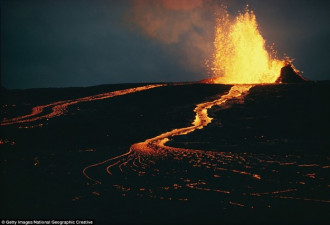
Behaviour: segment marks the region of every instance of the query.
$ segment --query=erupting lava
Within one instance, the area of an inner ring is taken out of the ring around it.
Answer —
[[[174,198],[185,201],[197,195],[193,192],[189,195],[189,190],[205,192],[214,192],[229,205],[254,207],[251,203],[251,198],[257,198],[267,196],[271,198],[290,199],[328,203],[330,201],[297,196],[299,189],[289,183],[276,187],[273,181],[280,175],[276,174],[281,170],[286,172],[286,166],[296,166],[298,171],[304,163],[297,157],[288,155],[284,157],[276,156],[270,156],[266,154],[255,154],[209,151],[173,147],[165,145],[173,137],[190,133],[207,126],[213,120],[208,115],[208,110],[214,106],[225,106],[229,100],[238,101],[244,98],[256,84],[282,82],[281,69],[285,66],[294,70],[283,78],[293,79],[295,75],[299,75],[286,60],[278,60],[272,56],[275,52],[270,53],[266,50],[265,41],[259,32],[255,16],[252,11],[246,10],[243,14],[239,14],[235,21],[231,21],[228,13],[217,21],[216,32],[214,44],[215,50],[212,69],[214,78],[208,80],[204,83],[215,83],[234,84],[227,94],[222,95],[219,99],[198,104],[195,108],[195,119],[190,126],[171,130],[139,143],[132,144],[128,152],[88,166],[83,169],[84,176],[97,184],[101,184],[102,176],[101,170],[107,175],[114,175],[115,179],[111,183],[115,188],[123,192],[123,196],[130,192],[134,193],[138,196],[172,200]],[[324,169],[329,167],[315,164],[319,168]],[[244,203],[233,202],[232,199],[238,199]],[[243,184],[237,189],[236,185],[230,186],[234,184]],[[274,164],[278,165],[278,170],[274,170]],[[315,173],[310,173],[313,177]],[[100,178],[95,178],[96,174]],[[128,180],[132,180],[131,185]],[[259,190],[268,190],[263,192]],[[294,178],[298,175],[294,174]]]
[[[87,170],[103,165],[109,175],[113,173],[109,170],[117,165],[122,172],[122,167],[133,161],[134,166],[138,160],[141,165],[141,158],[152,156],[155,157],[160,156],[167,157],[168,155],[193,154],[203,152],[199,150],[176,148],[164,145],[170,140],[169,138],[180,135],[184,135],[206,126],[211,122],[212,118],[208,117],[207,110],[216,105],[220,106],[225,105],[228,100],[238,100],[243,98],[255,84],[266,83],[274,83],[280,75],[281,68],[286,65],[285,61],[274,59],[267,51],[265,47],[265,41],[259,31],[254,12],[247,9],[244,14],[240,13],[235,21],[231,21],[228,13],[217,21],[214,45],[215,49],[215,53],[213,57],[213,65],[212,69],[214,78],[205,83],[216,83],[235,84],[228,93],[216,100],[199,104],[195,107],[196,116],[191,126],[175,129],[164,133],[139,143],[133,144],[128,152],[124,154],[86,167],[83,171],[84,175],[89,179],[97,183],[101,183],[87,174]],[[257,179],[261,179],[258,174],[254,174],[244,171],[239,171],[235,170],[233,172],[250,176]]]
[[[208,110],[214,106],[225,106],[230,101],[238,101],[243,99],[256,84],[280,82],[292,80],[297,81],[293,76],[295,69],[284,60],[279,60],[274,57],[274,52],[269,53],[266,49],[264,40],[260,33],[253,11],[246,10],[245,13],[240,13],[233,22],[228,14],[217,20],[214,43],[215,51],[213,58],[212,69],[214,77],[209,83],[234,84],[229,91],[216,100],[203,102],[195,106],[195,119],[189,126],[168,131],[138,143],[132,144],[128,152],[123,154],[88,166],[83,169],[84,176],[97,184],[101,184],[102,173],[98,173],[100,168],[105,175],[114,175],[114,180],[110,181],[112,186],[124,192],[135,192],[139,196],[172,200],[174,198],[185,201],[195,197],[199,200],[204,197],[196,195],[196,191],[205,192],[215,192],[221,201],[233,206],[254,208],[251,198],[260,198],[262,203],[268,204],[264,197],[283,199],[290,199],[329,203],[330,201],[309,197],[305,197],[304,192],[300,192],[301,186],[306,184],[306,177],[316,180],[316,172],[321,171],[321,175],[330,166],[307,163],[297,155],[279,155],[240,153],[217,151],[208,151],[173,147],[164,145],[173,137],[190,133],[207,126],[213,120],[208,115]],[[33,122],[63,115],[69,106],[80,103],[110,98],[147,90],[168,85],[166,84],[155,84],[109,92],[76,99],[60,101],[45,105],[33,107],[32,112],[27,115],[3,120],[0,126]],[[283,173],[287,181],[277,182]],[[278,79],[284,66],[285,76]],[[287,166],[295,169],[290,169],[293,173],[287,175]],[[100,195],[97,191],[93,191],[95,195]]]
[[[273,57],[274,53],[270,54],[265,47],[265,41],[260,33],[254,12],[247,9],[244,13],[240,13],[233,21],[227,12],[222,18],[218,18],[215,32],[214,51],[213,60],[211,69],[214,77],[214,83],[239,84],[274,83],[279,76],[281,69],[285,64],[285,60],[278,60]]]

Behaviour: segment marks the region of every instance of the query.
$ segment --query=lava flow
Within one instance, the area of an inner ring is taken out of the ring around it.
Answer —
[[[71,100],[67,100],[59,101],[45,105],[36,106],[32,108],[32,112],[30,114],[9,119],[5,119],[1,122],[0,126],[10,125],[20,123],[28,123],[44,119],[48,119],[60,116],[64,114],[69,106],[72,105],[84,102],[99,100],[105,99],[137,92],[146,90],[162,86],[165,86],[165,84],[156,84],[154,85],[149,85],[138,87],[121,90],[104,93],[100,94]],[[47,114],[41,115],[47,108],[51,108],[51,112]]]
[[[129,152],[117,157],[111,158],[102,162],[88,166],[89,167],[84,168],[83,172],[86,177],[100,184],[100,181],[94,179],[86,174],[87,169],[107,163],[111,162],[111,164],[106,167],[107,172],[111,175],[110,168],[119,164],[123,157],[141,153],[143,154],[146,153],[147,155],[152,154],[156,155],[160,153],[159,149],[173,151],[184,150],[186,149],[180,149],[168,147],[163,144],[169,141],[169,138],[179,135],[184,135],[192,132],[198,129],[201,129],[211,122],[212,118],[208,117],[207,110],[216,105],[220,106],[224,104],[229,100],[243,98],[247,94],[249,90],[253,85],[235,85],[229,90],[228,94],[224,95],[219,99],[212,101],[198,104],[194,110],[196,114],[195,119],[192,124],[192,126],[181,128],[175,129],[140,143],[133,144],[131,147]],[[113,163],[114,160],[118,160],[117,161]]]
[[[83,175],[95,184],[109,184],[122,193],[122,196],[130,195],[158,199],[185,201],[203,198],[205,199],[217,197],[225,209],[229,205],[233,207],[247,207],[252,208],[257,205],[265,207],[270,207],[273,198],[280,199],[287,199],[301,201],[311,201],[329,204],[330,200],[326,199],[319,199],[313,190],[315,188],[309,180],[314,179],[321,181],[325,179],[329,166],[325,163],[313,163],[313,160],[302,158],[298,155],[280,155],[263,153],[238,153],[179,148],[165,145],[170,139],[180,135],[184,135],[203,128],[213,121],[208,115],[208,109],[214,106],[223,107],[228,104],[239,103],[254,85],[234,85],[227,94],[222,95],[220,99],[199,104],[195,108],[196,117],[191,126],[174,129],[139,143],[133,144],[127,153],[88,166],[83,169]],[[327,187],[322,185],[318,188],[323,189]],[[111,174],[111,179],[106,178]],[[281,178],[281,183],[276,181]],[[92,187],[98,188],[93,184]]]
[[[159,148],[160,147],[171,149],[170,147],[165,147],[165,143],[169,141],[169,138],[180,135],[184,135],[192,132],[198,129],[201,129],[211,123],[212,118],[208,117],[207,110],[214,106],[220,106],[224,104],[229,100],[243,98],[247,94],[249,90],[253,85],[234,85],[226,95],[221,96],[221,98],[213,101],[207,102],[202,103],[197,105],[194,111],[196,114],[195,119],[192,124],[192,126],[181,128],[175,129],[171,131],[162,134],[153,138],[147,140],[141,143],[135,144],[131,147],[136,151],[140,151],[144,152],[146,151],[151,151]]]

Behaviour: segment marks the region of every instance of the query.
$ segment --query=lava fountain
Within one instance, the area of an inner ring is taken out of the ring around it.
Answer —
[[[249,84],[274,83],[280,75],[281,68],[287,63],[283,60],[276,59],[274,50],[267,52],[265,45],[265,41],[260,32],[258,26],[254,12],[247,9],[246,8],[245,13],[240,13],[235,19],[231,19],[230,15],[227,13],[223,16],[217,19],[215,31],[214,51],[211,69],[214,83],[237,84]]]

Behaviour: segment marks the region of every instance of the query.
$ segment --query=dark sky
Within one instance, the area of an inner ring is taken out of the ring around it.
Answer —
[[[1,81],[3,86],[7,88],[59,87],[76,86],[88,86],[100,84],[117,83],[200,80],[208,76],[204,64],[212,44],[213,18],[214,13],[209,5],[219,1],[207,1],[208,7],[202,7],[196,3],[196,8],[182,5],[178,8],[159,9],[159,5],[136,7],[136,1],[96,1],[32,0],[1,0]],[[284,53],[295,59],[294,65],[304,72],[304,76],[312,80],[323,80],[330,79],[330,66],[328,62],[330,58],[330,1],[322,0],[285,0],[281,1],[261,0],[242,1],[238,0],[224,0],[230,13],[235,13],[248,2],[256,14],[260,29],[268,44],[274,43],[280,56]],[[152,21],[146,25],[141,18],[149,15]],[[146,4],[148,0],[141,0]],[[158,22],[157,16],[161,17]]]

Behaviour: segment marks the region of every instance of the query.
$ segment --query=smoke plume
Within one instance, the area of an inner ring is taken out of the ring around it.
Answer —
[[[216,6],[214,1],[204,0],[133,0],[131,9],[127,16],[128,21],[140,30],[140,31],[149,38],[156,40],[161,44],[166,52],[170,53],[174,60],[175,60],[187,69],[194,72],[205,72],[205,62],[212,54],[214,35],[214,14]]]

